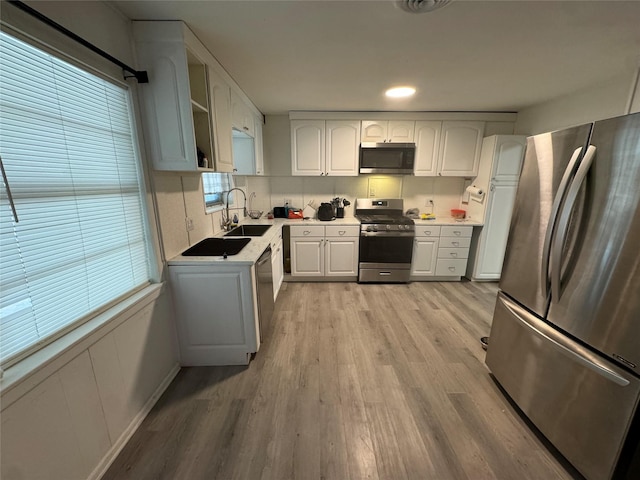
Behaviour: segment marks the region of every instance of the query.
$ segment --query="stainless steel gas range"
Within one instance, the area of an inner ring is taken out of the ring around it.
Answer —
[[[413,244],[415,233],[414,221],[403,215],[403,199],[381,199],[365,198],[356,200],[355,207],[355,216],[361,221],[361,227],[359,249],[359,268],[358,281],[362,283],[404,283],[409,282],[410,278]]]

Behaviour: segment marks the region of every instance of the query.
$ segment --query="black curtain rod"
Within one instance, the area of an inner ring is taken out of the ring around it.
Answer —
[[[135,77],[138,83],[149,83],[148,76],[146,71],[138,71],[127,65],[66,28],[20,1],[16,0],[6,0],[11,4],[36,18],[46,24],[52,27],[77,42],[118,66],[133,75],[129,76],[125,75],[124,79]]]

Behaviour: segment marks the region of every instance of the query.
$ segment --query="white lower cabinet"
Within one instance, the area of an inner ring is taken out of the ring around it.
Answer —
[[[427,279],[445,279],[456,280],[465,274],[473,226],[425,226],[417,225],[412,264],[412,279],[416,280]]]
[[[440,230],[440,226],[416,226],[411,273],[412,277],[423,277],[434,276],[435,272],[438,250]]]
[[[251,265],[216,265],[191,266],[181,265],[169,265],[169,271],[176,312],[176,321],[180,351],[181,362],[182,366],[225,365],[249,364],[250,355],[258,350],[259,335],[256,318],[257,312],[255,285],[255,267]]]
[[[282,233],[279,233],[271,242],[272,256],[271,260],[272,264],[272,271],[273,289],[274,301],[276,300],[284,278],[283,245]]]
[[[355,225],[308,226],[302,225],[290,226],[292,276],[305,277],[356,277],[358,266],[359,226]]]

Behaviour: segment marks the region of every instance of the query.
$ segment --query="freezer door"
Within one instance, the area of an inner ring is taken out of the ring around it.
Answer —
[[[548,256],[555,225],[555,213],[560,210],[567,189],[584,153],[584,148],[588,140],[592,124],[588,124],[570,129],[529,137],[514,206],[500,284],[501,289],[541,316],[546,316],[549,296],[549,283]]]
[[[557,326],[640,374],[640,113],[595,123],[589,147],[593,152],[592,164],[581,166],[568,191],[566,203],[559,217],[557,235],[554,240],[551,257],[552,283],[552,298],[548,319]]]
[[[640,396],[640,379],[571,340],[500,293],[497,300],[486,359],[487,364],[495,377],[509,395],[536,426],[585,477],[591,479],[609,479],[616,465]]]

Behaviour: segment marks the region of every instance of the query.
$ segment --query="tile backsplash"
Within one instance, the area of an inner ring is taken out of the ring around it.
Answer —
[[[303,208],[312,201],[319,203],[330,200],[336,197],[345,198],[353,204],[345,209],[345,216],[353,216],[354,200],[358,198],[372,197],[385,198],[404,198],[405,209],[418,208],[421,213],[431,213],[431,207],[426,205],[430,198],[434,203],[433,212],[441,216],[448,216],[451,208],[460,208],[465,179],[461,177],[424,177],[402,176],[361,175],[356,177],[294,177],[290,176],[274,177],[236,177],[236,186],[244,189],[248,195],[252,192],[257,193],[251,208],[267,211],[288,201],[291,207]]]

